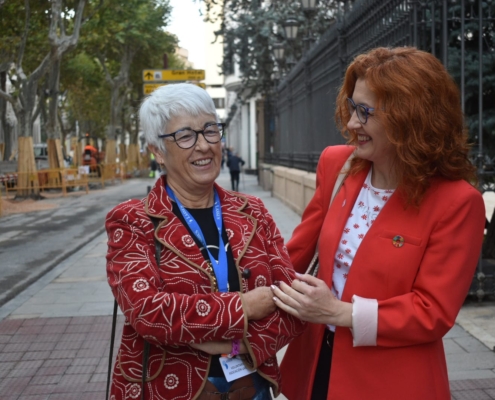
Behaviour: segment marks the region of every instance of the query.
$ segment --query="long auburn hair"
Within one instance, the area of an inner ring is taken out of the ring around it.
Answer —
[[[347,69],[343,84],[337,97],[336,121],[344,137],[348,139],[348,144],[357,146],[357,135],[355,131],[348,131],[346,126],[351,117],[347,105],[347,97],[352,97],[357,79],[364,79],[370,90],[375,94],[377,99],[374,114],[384,126],[385,133],[397,152],[393,164],[394,172],[398,178],[398,189],[404,196],[407,204],[418,206],[431,183],[432,178],[441,177],[450,180],[465,180],[474,186],[477,184],[476,169],[468,158],[469,148],[467,130],[464,122],[457,85],[438,59],[429,53],[410,47],[385,48],[380,47],[358,56],[352,62]],[[368,160],[353,158],[350,173],[354,174],[370,165]]]

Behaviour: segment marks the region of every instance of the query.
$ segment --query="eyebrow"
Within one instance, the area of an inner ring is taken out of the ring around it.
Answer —
[[[176,132],[182,130],[186,129],[195,130],[191,127],[189,126],[185,126],[183,127],[182,127],[176,130]],[[206,125],[213,124],[218,124],[218,122],[216,121],[210,121],[208,122],[207,122],[203,124],[203,129]]]

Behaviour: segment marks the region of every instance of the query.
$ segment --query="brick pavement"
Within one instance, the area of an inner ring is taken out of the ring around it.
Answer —
[[[105,395],[112,308],[113,298],[106,284],[104,267],[105,237],[101,235],[80,250],[11,302],[0,308],[0,400],[30,400],[77,399],[103,400]],[[495,400],[495,355],[479,340],[457,324],[444,339],[453,400]],[[279,225],[283,236],[288,239],[299,217],[281,203],[259,188],[254,177],[242,177],[240,189],[261,197]],[[477,314],[470,313],[472,306],[463,308],[465,315],[479,329],[490,330],[492,325],[481,325],[494,307],[489,305],[479,310]],[[118,347],[123,319],[121,315],[118,320],[115,349]],[[221,173],[222,186],[228,187],[228,175]]]

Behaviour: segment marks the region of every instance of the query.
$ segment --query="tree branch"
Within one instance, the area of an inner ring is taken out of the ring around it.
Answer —
[[[82,20],[82,24],[86,23],[89,20],[103,7],[104,1],[105,0],[100,0],[99,4],[95,8],[92,13],[87,16],[87,17]]]
[[[9,94],[0,89],[0,97],[5,100],[12,104],[15,104],[15,98]]]
[[[29,78],[31,80],[39,80],[45,73],[48,68],[51,64],[51,61],[50,54],[47,54],[40,64],[32,73]]]
[[[19,49],[18,61],[17,62],[17,67],[21,66],[25,50],[28,34],[30,22],[30,13],[29,0],[25,0],[25,7],[26,13],[25,24],[25,28],[23,34],[22,40],[21,41],[21,45]]]
[[[104,55],[99,52],[97,54],[97,58],[99,62],[102,67],[105,74],[105,78],[113,87],[114,83],[113,80],[106,66]]]

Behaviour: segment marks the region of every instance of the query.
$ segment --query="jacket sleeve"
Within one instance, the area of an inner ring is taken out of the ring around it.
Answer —
[[[479,192],[470,186],[469,189],[445,194],[451,200],[451,206],[447,207],[434,225],[428,240],[426,249],[410,292],[402,295],[378,301],[378,326],[377,345],[391,347],[413,345],[441,339],[453,325],[471,283],[480,254],[485,220],[485,211],[483,199]]]
[[[282,348],[303,332],[306,323],[277,308],[276,311],[263,319],[255,321],[249,321],[245,341],[248,346],[249,351],[250,361],[256,368],[270,358],[276,356],[277,351]],[[287,251],[282,237],[272,217],[262,203],[261,206],[261,219],[265,228],[263,231],[265,246],[269,262],[272,282],[267,282],[267,285],[277,282],[284,282],[290,285],[295,277]]]
[[[185,291],[168,291],[161,281],[159,270],[155,260],[154,227],[148,216],[143,212],[139,212],[127,202],[115,208],[107,215],[106,226],[108,237],[107,270],[108,282],[121,310],[125,316],[126,322],[132,325],[139,335],[156,345],[172,345],[203,342],[215,340],[243,339],[246,323],[239,292],[224,293],[216,292],[212,293],[209,278],[203,273],[193,268],[189,268],[177,276],[178,285],[183,283]],[[179,270],[184,267],[179,258],[171,258],[166,261]]]

